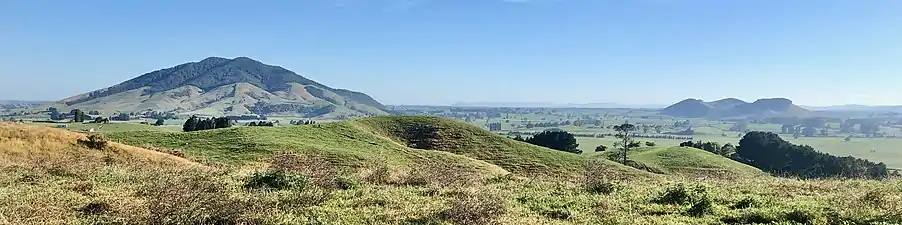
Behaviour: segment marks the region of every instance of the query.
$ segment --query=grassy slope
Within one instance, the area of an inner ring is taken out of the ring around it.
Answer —
[[[322,155],[341,165],[360,167],[368,163],[383,162],[408,167],[416,164],[442,162],[460,162],[471,167],[494,171],[504,170],[526,174],[549,175],[573,174],[590,161],[597,161],[608,167],[627,173],[641,173],[634,170],[606,160],[600,160],[521,143],[483,130],[468,124],[447,119],[432,117],[404,116],[374,117],[344,122],[329,123],[305,126],[265,127],[242,127],[182,133],[143,131],[108,133],[111,139],[138,146],[152,146],[179,149],[196,159],[229,164],[241,164],[264,159],[275,153],[288,152]],[[410,149],[400,135],[405,129],[417,124],[440,127],[439,141],[443,145],[433,150]]]
[[[405,137],[407,132],[424,125],[436,129],[436,137],[431,140],[434,149],[458,154],[485,161],[502,167],[510,171],[567,173],[584,166],[590,161],[595,159],[575,154],[557,151],[513,140],[465,123],[445,118],[418,116],[391,116],[389,117],[372,117],[356,120],[351,123],[359,124],[362,129],[388,137],[397,142],[404,143],[415,141]],[[624,171],[630,171],[619,164],[604,160],[596,160],[606,166]]]
[[[685,147],[656,147],[637,152],[630,155],[631,159],[670,174],[714,176],[753,175],[763,175],[763,172],[758,169],[715,154],[698,149]]]

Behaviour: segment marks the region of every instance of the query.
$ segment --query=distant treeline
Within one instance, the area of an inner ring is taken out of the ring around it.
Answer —
[[[691,140],[694,138],[690,136],[664,135],[666,134],[640,134],[634,133],[629,136],[636,138],[657,139],[687,140]],[[614,137],[615,134],[611,133],[604,133],[584,134],[580,134],[576,133],[571,135],[578,137],[606,138],[610,137]],[[505,134],[509,136],[526,135],[534,135],[542,132],[509,132]]]
[[[188,132],[202,130],[216,129],[223,128],[227,128],[232,126],[232,121],[225,117],[214,117],[203,119],[193,116],[184,123],[183,127],[183,131]]]
[[[250,122],[245,124],[245,126],[267,126],[271,127],[276,125],[273,122],[269,121],[256,121],[254,122]]]

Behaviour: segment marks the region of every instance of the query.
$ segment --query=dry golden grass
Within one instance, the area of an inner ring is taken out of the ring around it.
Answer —
[[[198,165],[198,164],[182,158],[159,152],[122,144],[110,142],[105,150],[93,150],[78,145],[76,140],[85,139],[88,135],[49,127],[6,123],[0,125],[0,166],[18,164],[51,158],[77,158],[88,161],[105,161],[128,162],[132,163],[135,161],[153,164]]]

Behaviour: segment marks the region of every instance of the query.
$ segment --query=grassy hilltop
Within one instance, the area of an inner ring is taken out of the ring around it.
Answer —
[[[631,159],[646,168],[640,170],[607,160],[604,154],[576,155],[518,142],[465,123],[443,118],[414,116],[388,116],[303,126],[269,127],[241,127],[184,133],[161,130],[112,132],[103,134],[112,141],[102,148],[89,148],[85,135],[47,127],[12,124],[0,125],[0,202],[0,224],[70,224],[145,223],[168,224],[679,224],[902,224],[902,180],[799,180],[773,177],[741,163],[697,149],[677,147],[651,147],[631,153]]]

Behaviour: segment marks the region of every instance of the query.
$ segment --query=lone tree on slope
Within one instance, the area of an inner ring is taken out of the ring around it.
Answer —
[[[631,149],[639,146],[639,142],[634,141],[632,134],[637,130],[637,126],[627,123],[622,124],[614,126],[614,130],[616,131],[615,137],[620,140],[614,143],[614,146],[620,150],[618,156],[618,160],[622,163],[626,163],[628,159],[627,153]]]

